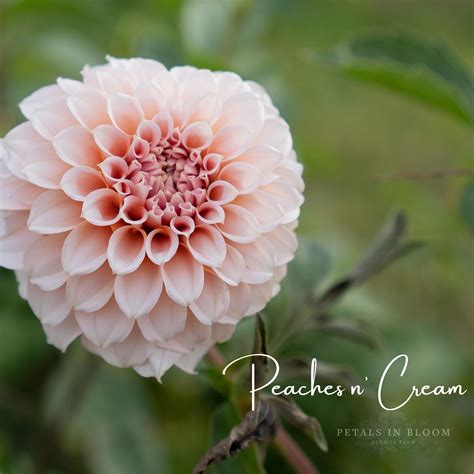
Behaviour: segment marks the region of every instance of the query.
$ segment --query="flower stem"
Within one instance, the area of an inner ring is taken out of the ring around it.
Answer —
[[[319,474],[318,469],[314,466],[312,462],[288,432],[280,425],[278,428],[274,441],[278,447],[282,455],[297,474]],[[210,363],[221,370],[225,365],[225,360],[222,354],[216,346],[214,346],[207,352],[207,357]]]

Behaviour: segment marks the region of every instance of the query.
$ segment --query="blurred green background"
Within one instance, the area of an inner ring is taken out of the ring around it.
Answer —
[[[16,103],[37,88],[53,82],[59,76],[77,78],[84,63],[101,64],[106,54],[121,57],[138,56],[157,59],[168,66],[184,64],[234,71],[265,86],[290,125],[299,159],[305,164],[306,196],[299,233],[318,243],[321,254],[314,270],[323,287],[351,268],[389,212],[402,208],[410,220],[410,236],[428,245],[351,293],[336,307],[335,316],[368,322],[377,330],[382,346],[378,351],[314,331],[293,338],[285,350],[352,368],[358,377],[368,377],[372,389],[387,362],[400,352],[410,355],[408,380],[418,385],[463,384],[472,390],[473,232],[460,215],[472,213],[460,197],[469,183],[469,174],[411,179],[410,174],[452,169],[472,170],[474,138],[469,124],[390,91],[348,78],[335,68],[310,59],[308,51],[321,52],[371,29],[385,30],[401,26],[426,37],[442,40],[473,70],[473,5],[471,1],[403,0],[296,1],[270,0],[133,1],[0,0],[0,137],[22,120]],[[0,318],[0,473],[67,473],[118,474],[153,473],[188,473],[209,445],[213,412],[224,399],[199,376],[190,376],[173,369],[164,378],[163,384],[141,378],[132,371],[114,369],[86,354],[77,343],[64,356],[47,344],[38,321],[17,294],[14,274],[3,270]],[[325,397],[298,399],[302,407],[321,422],[329,444],[329,453],[320,452],[311,441],[290,429],[322,473],[465,473],[473,471],[473,404],[469,394],[463,397],[433,397],[414,400],[392,421],[373,398]],[[384,424],[417,428],[450,428],[450,438],[418,440],[413,447],[385,449],[360,445],[356,439],[337,437],[337,428]],[[234,340],[221,349],[227,360],[251,352],[253,321],[243,321]],[[272,445],[266,463],[268,473],[293,472]],[[267,312],[268,319],[279,317],[289,292],[285,290]],[[392,399],[402,399],[401,384],[391,383]],[[223,465],[221,472],[235,472]]]

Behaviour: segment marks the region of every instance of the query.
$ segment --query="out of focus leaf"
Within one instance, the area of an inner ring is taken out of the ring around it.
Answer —
[[[232,384],[227,377],[222,377],[222,370],[212,366],[201,364],[205,366],[203,366],[199,369],[199,373],[208,384],[218,392],[225,397],[227,397],[231,394],[232,390]]]
[[[474,80],[470,71],[450,48],[447,44],[420,36],[412,32],[403,31],[379,32],[362,35],[324,54],[316,55],[317,59],[338,67],[350,76],[388,88],[447,112],[468,123],[474,123]]]
[[[396,260],[419,248],[422,244],[419,242],[413,241],[401,242],[407,227],[407,221],[406,217],[403,213],[399,212],[392,218],[390,218],[370,246],[366,254],[354,268],[344,277],[332,285],[318,298],[317,303],[318,314],[320,313],[330,305],[337,301],[352,287],[363,282],[377,273]]]
[[[238,413],[230,402],[226,402],[215,411],[212,420],[212,430],[211,441],[214,446],[201,459],[193,470],[193,474],[203,473],[210,466],[215,464],[213,469],[215,473],[230,474],[256,474],[265,472],[257,449],[254,443],[266,443],[274,435],[274,411],[266,403],[260,401],[256,410],[247,414],[244,420],[240,420]]]
[[[166,460],[152,415],[152,408],[146,396],[139,379],[130,372],[113,368],[104,364],[77,346],[63,357],[63,362],[49,384],[45,396],[45,407],[47,419],[54,424],[59,431],[63,448],[68,450],[79,449],[91,474],[127,474],[134,472],[149,474],[168,472]]]
[[[270,404],[274,406],[279,414],[290,423],[303,432],[314,441],[321,450],[328,451],[328,447],[326,439],[320,424],[316,418],[309,416],[301,410],[301,408],[291,399],[280,396],[269,396],[265,398]]]
[[[319,330],[323,331],[326,333],[362,344],[372,349],[376,349],[380,347],[380,343],[372,328],[364,322],[348,320],[329,320],[325,321],[321,321],[317,323]]]
[[[328,253],[320,246],[311,239],[302,237],[299,242],[299,245],[294,258],[288,268],[288,275],[286,280],[289,286],[289,291],[293,300],[301,303],[309,298],[313,296],[314,291],[328,274],[330,267],[330,259]]]
[[[474,181],[470,181],[463,190],[461,194],[459,207],[459,211],[462,218],[468,228],[474,231]]]

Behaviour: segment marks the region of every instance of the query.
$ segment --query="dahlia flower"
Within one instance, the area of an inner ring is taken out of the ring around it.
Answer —
[[[229,72],[213,72],[186,66],[168,69],[154,60],[108,58],[108,64],[83,68],[81,81],[59,78],[56,84],[43,87],[21,102],[20,109],[27,120],[9,132],[1,144],[1,221],[0,264],[15,271],[21,296],[26,299],[40,321],[49,342],[63,351],[80,335],[83,346],[117,367],[133,367],[139,374],[159,379],[173,364],[190,373],[212,345],[230,338],[238,321],[261,310],[276,293],[297,245],[294,232],[303,198],[302,166],[296,160],[289,128],[262,87]]]

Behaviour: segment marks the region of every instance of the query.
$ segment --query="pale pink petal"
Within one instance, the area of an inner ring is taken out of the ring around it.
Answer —
[[[161,378],[166,372],[170,368],[181,358],[182,354],[174,351],[162,349],[157,348],[152,354],[149,359],[149,363],[153,369],[154,375],[159,382],[161,382]]]
[[[62,178],[60,184],[62,190],[72,199],[79,201],[84,201],[85,199],[91,192],[105,187],[105,183],[100,173],[95,169],[85,166],[76,166],[67,171]]]
[[[198,298],[202,290],[204,282],[204,271],[202,265],[195,261],[191,253],[184,246],[180,245],[176,253],[173,258],[162,266],[162,274],[165,287],[167,292],[171,299],[177,303],[186,306]]]
[[[222,128],[215,134],[212,142],[209,148],[209,152],[221,154],[224,158],[224,160],[229,160],[242,154],[247,149],[252,137],[252,131],[245,126],[227,126]]]
[[[66,293],[68,301],[73,308],[78,311],[91,312],[99,310],[109,301],[113,294],[114,282],[114,277],[108,265],[104,264],[99,269],[92,273],[85,275],[79,275],[70,277],[67,282],[66,287]]]
[[[219,277],[210,272],[206,271],[204,277],[204,284],[200,296],[189,306],[198,320],[204,324],[211,324],[223,316],[228,310],[230,302],[228,287]]]
[[[171,229],[178,235],[182,235],[187,237],[193,233],[195,228],[195,224],[193,219],[188,216],[177,216],[172,218],[170,225]]]
[[[278,266],[286,264],[292,260],[298,244],[295,234],[284,226],[281,226],[269,233],[265,234],[265,237],[274,249],[275,263]]]
[[[143,110],[143,114],[146,119],[150,119],[156,115],[159,111],[166,107],[166,100],[164,94],[157,87],[152,84],[148,82],[142,82],[136,87],[134,95],[138,99],[141,109]]]
[[[81,125],[89,129],[93,129],[100,125],[111,123],[110,119],[107,112],[107,98],[105,94],[98,90],[90,89],[86,89],[68,98],[68,107],[74,116]]]
[[[159,126],[154,122],[150,120],[144,120],[139,126],[137,130],[137,136],[142,139],[148,142],[152,146],[156,146],[159,142],[161,138],[161,130]]]
[[[27,300],[28,288],[28,284],[29,284],[27,276],[25,272],[21,270],[16,270],[14,271],[18,286],[18,290],[19,294],[22,299]]]
[[[242,245],[237,243],[234,245],[236,249],[244,258],[246,266],[242,280],[247,283],[258,284],[264,283],[270,280],[273,275],[273,268],[275,264],[275,253],[274,249],[264,237],[260,237],[255,241],[251,243]]]
[[[194,258],[201,264],[211,266],[219,266],[223,261],[226,255],[226,245],[224,239],[218,230],[211,226],[207,225],[203,225],[197,227],[193,233],[188,238],[187,245]]]
[[[91,131],[81,126],[68,127],[62,131],[54,138],[53,143],[55,149],[60,158],[65,162],[73,166],[80,165],[94,167],[102,158],[101,152],[94,140],[94,136]]]
[[[226,251],[226,255],[224,261],[217,267],[213,269],[218,276],[225,282],[229,285],[234,286],[239,284],[243,278],[246,266],[245,261],[241,254],[233,247],[231,245],[227,245]]]
[[[107,109],[110,117],[115,125],[126,134],[130,135],[134,134],[143,119],[145,118],[139,102],[136,98],[125,94],[114,94],[108,98]]]
[[[170,260],[175,254],[178,248],[179,242],[178,236],[168,227],[161,226],[149,233],[146,239],[146,252],[151,261],[152,261],[158,265],[161,265]]]
[[[235,324],[215,323],[212,327],[212,338],[217,342],[221,343],[225,342],[231,338],[236,328]]]
[[[280,205],[284,212],[282,223],[285,224],[298,218],[300,211],[300,207],[304,200],[303,196],[294,188],[289,184],[279,181],[280,182],[275,182],[269,185],[262,186],[260,189],[270,194],[275,201]]]
[[[43,235],[34,241],[25,252],[24,263],[24,270],[33,285],[37,285],[41,289],[47,291],[55,290],[66,283],[67,276],[63,269],[61,261],[61,250],[67,234],[56,234],[54,235]]]
[[[122,199],[119,194],[110,189],[98,189],[88,194],[83,203],[82,210],[82,217],[92,224],[99,226],[108,226],[117,223],[120,218],[120,210],[122,203]]]
[[[145,243],[146,233],[141,229],[128,225],[114,231],[110,239],[107,253],[109,263],[114,274],[124,274],[133,272],[140,266],[145,256]]]
[[[183,131],[181,137],[183,143],[186,148],[196,150],[202,150],[206,149],[210,145],[212,141],[213,133],[211,127],[205,122],[194,122],[186,127]]]
[[[42,87],[21,101],[19,105],[20,109],[22,113],[26,118],[31,119],[36,110],[45,106],[59,98],[64,98],[65,93],[58,85],[54,84]]]
[[[61,191],[56,190],[51,190],[40,195],[33,203],[28,221],[28,228],[34,232],[46,234],[51,234],[64,232],[73,228],[81,222],[81,204],[71,200]]]
[[[230,298],[230,303],[225,316],[220,319],[221,322],[228,323],[236,323],[244,316],[248,314],[251,304],[251,294],[250,285],[243,283],[238,284],[240,285],[228,287]]]
[[[235,161],[249,163],[259,169],[262,174],[263,172],[264,178],[269,175],[278,165],[282,161],[284,156],[282,152],[275,148],[265,145],[256,145],[251,147],[240,156],[235,159]]]
[[[50,326],[54,326],[59,324],[64,321],[71,311],[71,306],[66,297],[65,285],[57,289],[50,291],[43,291],[38,287],[30,283],[28,287],[28,301],[34,313],[42,323]]]
[[[160,297],[156,305],[149,313],[138,320],[138,324],[145,338],[153,343],[167,341],[171,339],[184,330],[186,322],[187,312],[186,306],[180,305],[169,298],[166,292],[162,292]]]
[[[253,142],[253,145],[265,145],[273,147],[281,151],[285,155],[289,153],[292,147],[292,140],[288,124],[280,117],[272,117],[266,119],[262,129]]]
[[[93,135],[95,142],[102,151],[107,155],[123,157],[127,154],[131,142],[130,137],[112,125],[101,125],[94,129]]]
[[[256,167],[248,163],[240,162],[232,162],[223,168],[219,175],[219,179],[223,180],[233,185],[239,194],[248,194],[256,190],[263,180],[263,175]]]
[[[203,346],[196,347],[193,352],[186,354],[182,355],[180,359],[175,363],[176,366],[185,372],[192,374],[196,373],[195,369],[199,362],[202,358],[209,350],[210,346],[206,345],[201,345]]]
[[[60,97],[48,103],[47,106],[42,106],[35,110],[32,116],[31,121],[36,131],[41,135],[48,140],[52,140],[61,131],[68,127],[78,125],[77,121],[70,111],[67,105],[67,97]]]
[[[224,207],[225,213],[225,219],[223,223],[217,225],[225,237],[235,242],[246,243],[254,241],[259,236],[259,228],[258,223],[253,214],[241,207],[229,204]]]
[[[141,317],[150,312],[156,305],[161,295],[163,283],[162,281],[160,267],[147,259],[145,259],[136,271],[123,275],[119,275],[115,278],[114,291],[116,301],[120,308],[127,317],[132,319]]]
[[[72,276],[91,273],[98,269],[107,260],[107,249],[109,240],[112,233],[110,227],[96,227],[85,221],[70,232],[64,243],[62,250],[62,264],[65,272]]]
[[[59,158],[50,142],[30,148],[29,159],[22,170],[23,174],[28,181],[38,186],[49,189],[59,189],[61,179],[64,174],[71,167]]]
[[[132,330],[134,324],[133,320],[125,317],[118,307],[114,298],[111,298],[109,302],[99,310],[92,312],[86,312],[76,311],[75,315],[77,322],[83,333],[94,345],[105,348],[115,343],[119,343],[125,340],[129,335]]]
[[[237,197],[238,193],[237,189],[231,184],[226,181],[220,180],[214,182],[207,188],[207,196],[209,201],[219,205],[223,205],[231,202]]]
[[[44,192],[44,189],[36,186],[27,181],[22,180],[13,175],[9,175],[0,177],[0,209],[5,210],[26,210],[31,208],[33,202],[40,194]]]
[[[66,319],[59,324],[52,326],[47,324],[43,324],[43,329],[46,334],[48,343],[54,346],[63,352],[67,349],[67,347],[82,333],[74,317],[73,313],[70,313]]]
[[[20,211],[14,211],[4,215],[0,221],[0,265],[6,268],[14,270],[19,270],[23,269],[24,252],[38,236],[38,235],[28,230],[26,225],[28,217],[28,212]]]
[[[147,220],[148,216],[147,210],[145,208],[142,200],[137,197],[133,195],[128,195],[130,196],[125,197],[123,204],[120,211],[120,215],[123,220],[128,224],[139,225],[143,223]]]

